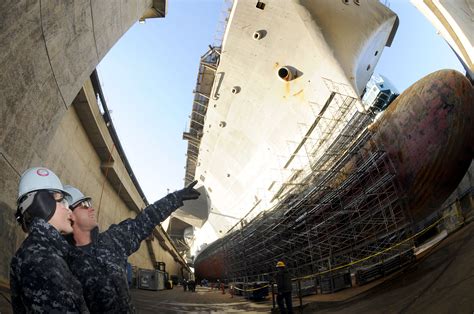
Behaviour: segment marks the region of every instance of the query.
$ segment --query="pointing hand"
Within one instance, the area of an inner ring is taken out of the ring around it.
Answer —
[[[176,193],[181,200],[183,201],[188,200],[192,200],[197,199],[200,195],[200,194],[197,190],[193,188],[197,183],[199,181],[195,180],[186,187],[185,188],[178,191]]]

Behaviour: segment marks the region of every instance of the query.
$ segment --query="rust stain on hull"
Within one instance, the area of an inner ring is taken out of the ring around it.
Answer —
[[[469,81],[460,73],[452,70],[441,70],[424,77],[409,88],[393,102],[376,125],[373,140],[388,152],[397,171],[397,177],[406,194],[412,217],[416,220],[422,219],[440,206],[443,201],[451,194],[466,172],[473,157],[474,127],[474,96],[473,88]]]

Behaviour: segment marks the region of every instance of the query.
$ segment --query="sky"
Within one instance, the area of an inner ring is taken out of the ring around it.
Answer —
[[[183,187],[184,182],[187,142],[182,139],[182,133],[186,130],[194,96],[192,92],[195,86],[200,58],[208,49],[208,45],[213,45],[223,1],[213,0],[196,1],[186,0],[169,0],[166,18],[148,19],[145,24],[137,23],[120,39],[99,64],[98,71],[101,83],[114,125],[131,166],[149,202],[155,201],[173,191]]]
[[[141,187],[149,202],[153,202],[173,191],[183,187],[185,171],[187,142],[181,139],[188,124],[194,96],[192,92],[195,86],[200,58],[220,36],[222,25],[222,13],[225,7],[224,0],[168,0],[168,12],[165,18],[147,20],[145,24],[136,23],[115,45],[99,64],[98,71],[108,108],[112,111],[111,116],[124,150]],[[386,76],[396,87],[401,92],[422,77],[434,71],[445,68],[451,68],[464,72],[460,63],[450,48],[423,15],[407,0],[391,0],[388,5],[399,15],[400,24],[392,46],[385,48],[374,72]]]

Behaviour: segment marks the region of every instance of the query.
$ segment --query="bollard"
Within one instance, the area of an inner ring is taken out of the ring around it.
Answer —
[[[231,298],[233,298],[234,292],[234,288],[231,284],[230,288],[230,292]]]

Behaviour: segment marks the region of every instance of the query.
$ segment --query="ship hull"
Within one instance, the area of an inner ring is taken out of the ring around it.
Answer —
[[[247,212],[252,211],[247,219],[275,205],[295,172],[307,166],[302,147],[303,136],[320,115],[325,117],[311,137],[319,141],[318,129],[323,133],[325,145],[329,145],[337,135],[340,107],[343,103],[334,102],[326,106],[333,92],[349,96],[355,102],[348,110],[353,112],[362,107],[357,99],[362,93],[385,47],[390,45],[398,25],[398,19],[395,13],[376,0],[365,1],[360,5],[350,2],[327,0],[310,1],[278,0],[260,8],[250,1],[236,0],[230,13],[212,89],[208,90],[198,83],[189,132],[185,134],[193,151],[198,147],[199,153],[188,157],[187,177],[200,181],[206,188],[212,202],[211,213],[205,227],[211,227],[214,232],[205,242],[215,240],[227,232],[237,222],[230,217],[242,218]],[[322,149],[316,154],[324,154]]]
[[[443,70],[430,74],[414,84],[392,103],[379,121],[371,127],[375,135],[373,139],[374,143],[382,146],[388,152],[397,172],[397,178],[405,192],[410,213],[415,221],[419,221],[437,209],[453,191],[459,183],[466,172],[473,158],[474,128],[473,107],[474,103],[472,86],[465,76],[453,70]]]
[[[379,120],[372,124],[369,129],[372,134],[367,142],[361,146],[360,151],[349,160],[341,171],[336,172],[335,176],[331,181],[333,185],[330,189],[335,190],[347,184],[346,180],[359,170],[367,159],[377,151],[382,150],[386,153],[393,166],[394,180],[400,188],[398,203],[404,210],[409,224],[419,222],[437,210],[459,183],[467,170],[473,158],[474,110],[474,90],[468,79],[460,73],[452,70],[442,70],[426,76],[414,84],[399,96]],[[229,277],[233,270],[226,268],[231,260],[242,258],[242,255],[232,256],[232,247],[246,247],[245,243],[232,243],[228,235],[201,253],[195,260],[196,277],[213,280]],[[249,256],[254,261],[245,266],[249,273],[260,264],[266,263],[276,256],[267,256],[265,260],[262,254],[262,261]],[[348,204],[353,193],[346,193],[339,203]],[[270,237],[271,233],[262,233],[260,237]],[[295,253],[288,251],[283,254],[288,257]],[[324,222],[316,219],[312,223],[324,224]],[[318,256],[320,260],[332,256]],[[381,177],[387,173],[375,173]],[[317,197],[324,198],[324,194],[320,193]],[[368,234],[360,238],[367,239]],[[243,239],[244,242],[253,239]],[[246,228],[251,227],[251,222]],[[376,238],[376,234],[371,235]]]

